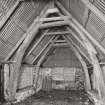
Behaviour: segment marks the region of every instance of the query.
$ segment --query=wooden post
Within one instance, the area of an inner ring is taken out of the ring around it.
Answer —
[[[39,76],[40,66],[43,61],[45,58],[48,52],[54,44],[54,43],[58,38],[58,36],[56,37],[55,38],[48,47],[45,51],[44,53],[38,62],[36,66],[36,74],[34,82],[35,91],[37,88],[38,76]]]
[[[86,84],[86,88],[85,86],[86,90],[90,90],[91,88],[90,80],[87,66],[85,62],[78,51],[73,45],[69,39],[68,40],[67,36],[64,36],[65,39],[68,43],[71,48],[72,46],[72,49],[74,52],[79,61],[81,62],[85,75],[86,83],[85,81]]]
[[[23,57],[25,53],[25,52],[29,46],[33,39],[37,33],[41,24],[43,23],[41,22],[36,22],[36,20],[34,26],[31,30],[27,35],[27,36],[20,47],[19,48],[16,54],[16,55],[15,59],[16,63],[13,63],[14,70],[12,70],[10,79],[8,89],[8,91],[10,95],[9,100],[14,100],[15,95],[16,93],[18,80],[20,72],[21,65]],[[49,7],[50,9],[50,3],[52,2],[48,3],[44,9],[41,13],[39,17],[38,16],[39,19],[42,18],[46,17],[48,14],[46,14],[46,11]]]

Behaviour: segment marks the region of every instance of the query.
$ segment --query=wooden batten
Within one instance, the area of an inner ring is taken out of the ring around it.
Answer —
[[[81,63],[84,71],[86,80],[86,83],[85,86],[86,84],[85,89],[87,90],[91,90],[91,87],[89,75],[87,66],[85,62],[78,51],[73,45],[70,40],[68,40],[67,36],[64,36],[65,40],[67,40],[68,43],[71,48],[72,46],[72,49],[74,52],[76,56]]]
[[[13,63],[13,65],[14,69],[12,70],[10,79],[8,89],[9,94],[10,92],[10,96],[9,98],[8,96],[9,100],[14,100],[16,93],[18,80],[20,72],[20,71],[22,60],[26,50],[29,46],[31,42],[37,33],[41,24],[42,24],[42,22],[38,22],[34,21],[35,24],[33,26],[35,27],[32,27],[31,32],[30,30],[28,34],[27,32],[27,36],[20,47],[19,48],[16,53],[15,59],[16,63]],[[46,6],[42,12],[41,12],[40,16],[38,16],[39,19],[42,18],[46,17],[48,14],[46,14],[46,10],[49,8],[50,8],[51,1],[50,4],[49,2],[47,6],[46,4]]]

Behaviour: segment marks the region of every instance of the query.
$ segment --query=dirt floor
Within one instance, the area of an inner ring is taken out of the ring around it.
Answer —
[[[49,92],[40,91],[39,93],[36,94],[38,95],[34,95],[30,97],[26,100],[20,103],[14,104],[17,105],[93,105],[89,100],[86,93],[83,91],[69,91],[57,90],[53,90]]]

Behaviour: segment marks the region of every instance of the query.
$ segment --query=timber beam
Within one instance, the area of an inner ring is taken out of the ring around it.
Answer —
[[[17,62],[15,61],[0,61],[0,64],[11,64]]]
[[[105,95],[104,91],[105,93],[104,89],[105,85],[102,75],[102,71],[99,64],[98,60],[96,56],[97,52],[94,47],[90,42],[85,36],[82,29],[79,28],[81,27],[76,26],[71,20],[70,22],[70,26],[74,28],[79,34],[83,41],[84,45],[85,45],[87,50],[92,62],[94,70],[94,75],[96,79],[94,81],[96,86],[95,87],[98,91],[101,99],[102,97],[103,92],[104,94]],[[97,81],[101,80],[99,84],[98,85]]]
[[[105,48],[101,46],[99,42],[95,40],[89,32],[76,20],[70,13],[70,12],[67,11],[60,2],[56,1],[56,3],[57,7],[61,10],[60,11],[64,12],[62,13],[66,15],[66,16],[70,16],[71,19],[70,20],[83,31],[87,38],[88,36],[89,40],[91,40],[95,46],[97,46],[105,55]],[[87,0],[84,1],[85,2]],[[104,20],[105,22],[105,19]],[[83,1],[83,0],[82,0],[82,1]]]
[[[24,61],[28,56],[29,58],[29,56],[40,43],[43,39],[49,30],[46,30],[42,35],[40,39],[38,41],[32,48],[28,53],[25,58]]]
[[[81,0],[85,5],[88,9],[89,9],[98,17],[105,23],[105,14],[103,13],[95,6],[88,0]]]
[[[46,49],[44,53],[41,57],[36,66],[36,75],[34,81],[34,85],[36,91],[37,89],[37,85],[39,76],[40,66],[43,61],[47,55],[47,54],[53,46],[55,41],[58,39],[58,36],[56,37],[55,38]]]
[[[55,36],[52,36],[52,37],[48,42],[43,48],[37,56],[32,60],[31,64],[32,64],[39,58],[37,57],[41,57],[40,56],[45,50],[52,41]]]
[[[67,33],[68,35],[71,34],[81,45],[85,48],[84,44],[83,43],[79,38],[74,31],[69,28],[71,27],[66,27],[69,32]],[[60,8],[64,8],[63,9],[62,13],[63,12],[66,16],[67,14],[72,21],[72,17],[66,9],[58,2],[56,2],[57,7],[60,9]],[[73,42],[75,46],[83,56],[87,59],[90,64],[91,62],[91,61],[89,57],[87,57],[85,53],[78,47],[80,46],[78,46]],[[58,14],[59,16],[63,16],[60,12],[59,10]],[[71,38],[70,37],[70,39],[71,39]],[[61,10],[62,10],[62,9],[61,9]]]
[[[80,39],[73,30],[68,27],[67,28],[70,33],[81,45],[86,49],[84,44],[83,43],[81,39],[80,41]]]
[[[60,11],[58,9],[53,7],[53,8],[48,9],[46,12],[48,14],[58,13]]]
[[[39,19],[36,21],[46,22],[57,21],[61,21],[69,19],[69,16],[61,16],[59,17],[51,17],[41,18],[39,21]]]
[[[70,32],[68,31],[61,31],[59,32],[49,32],[45,35],[51,36],[50,35],[52,36],[53,35],[61,35],[70,34]]]
[[[38,32],[39,28],[42,23],[43,22],[38,22],[34,21],[34,24],[31,30],[27,35],[27,36],[20,47],[19,48],[16,53],[16,55],[14,59],[16,62],[17,63],[13,63],[13,70],[11,71],[11,75],[9,83],[8,90],[7,90],[9,95],[8,98],[8,100],[16,100],[14,99],[15,97],[17,88],[19,76],[20,75],[20,71],[21,65],[25,52],[29,46],[33,39],[36,35]],[[49,6],[53,3],[52,2],[48,3],[48,5],[46,5],[46,6],[41,13],[40,16],[36,17],[40,19],[41,18],[43,18],[47,16],[49,14],[46,14],[46,10],[47,12],[48,8],[52,8]]]
[[[71,20],[69,22],[69,26],[75,29],[76,31],[82,39],[84,44],[86,47],[88,53],[91,59],[93,67],[94,74],[95,80],[94,78],[95,87],[93,87],[97,90],[98,90],[99,95],[100,99],[103,99],[105,96],[105,84],[103,79],[101,67],[100,68],[99,62],[96,56],[97,52],[93,45],[91,43],[88,39],[88,38],[98,47],[99,47],[102,52],[104,52],[105,55],[105,50],[98,42],[97,43],[95,39],[94,41],[94,38],[93,38],[91,36],[80,23],[74,18],[73,17],[58,1],[56,3],[58,7],[59,8],[60,8],[63,13],[68,16],[71,16]],[[90,37],[92,38],[92,39],[90,39]]]
[[[56,21],[58,22],[53,22],[45,23],[40,25],[40,29],[46,28],[50,28],[55,27],[68,25],[68,21]]]
[[[67,37],[68,36],[64,36],[65,39],[68,43],[70,47],[71,47],[79,61],[80,61],[84,70],[86,82],[85,86],[86,85],[85,89],[86,87],[86,90],[91,90],[91,87],[89,75],[87,66],[85,62],[78,51],[73,45]]]
[[[57,43],[52,46],[54,47],[68,47],[69,44],[67,43]]]
[[[71,27],[73,27],[79,34],[83,41],[84,45],[85,45],[87,50],[92,62],[94,71],[95,80],[94,81],[95,85],[95,89],[97,89],[99,93],[100,98],[103,98],[101,97],[105,96],[105,89],[104,91],[105,84],[102,76],[102,72],[101,68],[99,64],[99,62],[96,56],[97,52],[94,47],[86,37],[82,29],[76,25],[71,21],[69,22],[71,23],[69,23]],[[99,81],[99,83],[96,82]]]

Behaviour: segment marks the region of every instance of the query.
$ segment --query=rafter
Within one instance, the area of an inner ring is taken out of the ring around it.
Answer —
[[[73,30],[72,30],[68,27],[66,28],[69,30],[70,34],[71,35],[84,47],[86,50],[84,43],[83,43],[81,39],[80,41],[80,39]]]
[[[41,57],[36,66],[36,75],[34,81],[34,85],[36,91],[37,89],[37,85],[38,79],[40,68],[41,63],[42,63],[50,49],[51,49],[54,43],[58,38],[58,36],[56,37],[55,38],[46,49],[44,53]]]
[[[38,41],[32,48],[28,53],[25,58],[24,61],[32,52],[40,43],[46,35],[49,30],[46,30],[42,35],[41,37]]]
[[[91,40],[94,44],[96,46],[105,54],[105,48],[101,46],[99,42],[95,40],[89,32],[76,20],[70,13],[70,12],[67,11],[62,5],[62,4],[57,1],[56,0],[56,4],[59,9],[67,16],[70,16],[71,20],[69,20],[75,24],[75,25],[79,27],[79,29],[81,29],[84,33],[86,36],[87,38],[88,36],[89,40]],[[85,2],[87,0],[83,1]]]
[[[103,79],[101,67],[100,68],[99,62],[96,56],[97,52],[96,50],[89,40],[88,41],[87,35],[88,37],[91,36],[84,28],[75,18],[73,18],[71,14],[58,2],[56,2],[56,3],[62,11],[65,15],[66,13],[66,15],[71,17],[71,20],[69,22],[69,26],[75,29],[76,31],[82,39],[84,44],[86,47],[88,53],[90,57],[92,62],[93,68],[94,73],[93,73],[95,77],[94,84],[95,82],[95,87],[93,88],[97,89],[99,94],[98,94],[101,100],[102,99],[105,97],[105,89],[104,91],[105,84]],[[102,52],[102,46],[98,43],[94,42],[94,40],[92,37],[92,42],[96,45],[97,43],[97,45],[101,50]],[[103,50],[105,50],[104,48]],[[105,54],[105,51],[104,52]]]
[[[18,80],[19,78],[20,70],[23,57],[25,53],[25,52],[29,46],[33,39],[37,33],[41,24],[43,23],[41,22],[37,22],[35,20],[33,25],[34,27],[33,26],[31,30],[27,35],[27,36],[20,47],[19,48],[14,59],[16,62],[14,63],[13,64],[14,69],[11,71],[11,75],[8,88],[8,92],[9,96],[8,99],[10,100],[14,100],[16,93]],[[46,10],[48,10],[48,8],[52,8],[50,6],[52,2],[50,2],[50,4],[49,2],[47,6],[46,4],[46,6],[41,13],[40,16],[38,16],[39,19],[42,18],[46,17],[48,14],[46,14]]]
[[[87,66],[85,62],[78,51],[72,44],[65,35],[64,37],[65,39],[68,43],[70,47],[71,47],[75,54],[78,59],[81,63],[85,73],[86,83],[86,90],[90,90],[91,88],[91,86],[89,76],[88,70]]]
[[[104,14],[95,6],[88,0],[81,0],[85,5],[88,9],[89,9],[98,17],[105,23],[105,14]]]
[[[11,15],[19,4],[19,1],[17,1],[10,9],[7,13],[2,19],[0,22],[0,30],[2,27],[8,19],[8,17],[9,19]]]
[[[81,50],[83,49],[79,49],[81,48],[77,45],[75,44],[77,43],[72,42],[74,41],[70,38],[71,37],[66,35],[69,40],[70,40],[74,47],[75,46],[78,50],[87,60],[91,65],[92,63],[92,62],[90,58]]]

